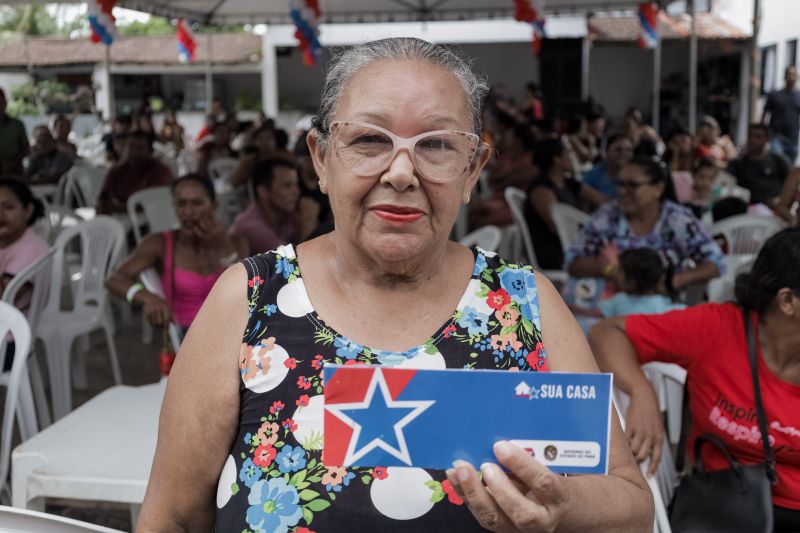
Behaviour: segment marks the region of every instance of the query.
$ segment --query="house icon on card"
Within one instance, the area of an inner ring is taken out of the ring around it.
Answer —
[[[522,381],[515,388],[515,397],[521,398],[532,399],[538,399],[539,390],[534,387],[529,386],[526,382]]]

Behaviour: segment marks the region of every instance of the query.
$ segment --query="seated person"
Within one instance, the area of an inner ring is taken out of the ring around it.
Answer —
[[[648,158],[635,158],[623,168],[618,181],[619,200],[602,205],[583,227],[580,238],[567,252],[565,262],[570,278],[567,283],[567,298],[571,300],[570,290],[585,285],[579,278],[591,278],[593,289],[570,303],[592,308],[596,307],[599,300],[612,295],[619,286],[619,263],[617,254],[632,248],[651,248],[663,256],[677,270],[672,279],[674,289],[679,290],[691,284],[704,282],[720,275],[724,270],[724,257],[720,249],[697,218],[689,210],[675,203],[668,169],[662,162]]]
[[[300,208],[300,190],[297,166],[283,159],[262,160],[256,163],[250,183],[253,200],[248,208],[236,218],[231,228],[231,234],[242,237],[247,241],[251,255],[272,251],[284,244],[301,242],[315,229],[317,222],[317,212],[303,213]]]
[[[53,121],[52,129],[56,144],[58,149],[68,155],[73,161],[78,157],[77,150],[77,146],[68,139],[71,132],[72,124],[69,118],[64,115],[57,115]]]
[[[590,186],[601,193],[610,198],[616,198],[617,194],[616,182],[620,172],[633,156],[633,145],[626,134],[618,132],[609,134],[606,145],[606,154],[604,159],[583,175],[583,183]]]
[[[777,202],[780,196],[791,167],[790,163],[785,157],[770,150],[768,128],[762,124],[751,124],[749,129],[746,150],[740,157],[730,163],[728,170],[737,180],[737,184],[751,191],[750,204],[762,203],[769,207],[773,207]]]
[[[167,109],[164,114],[164,121],[157,135],[158,142],[174,145],[175,153],[179,153],[185,148],[184,135],[184,129],[177,121],[177,115],[174,109]]]
[[[170,185],[174,179],[171,170],[153,157],[148,133],[136,131],[127,136],[126,146],[123,159],[111,168],[107,172],[100,191],[96,207],[98,214],[126,213],[128,198],[134,193],[147,188]]]
[[[716,119],[711,116],[703,116],[700,121],[697,128],[697,143],[695,149],[695,158],[711,158],[720,168],[724,168],[737,157],[738,152],[732,141],[728,135],[721,135],[721,129]]]
[[[600,302],[599,310],[603,317],[624,316],[631,314],[660,314],[671,310],[686,308],[684,304],[673,302],[675,295],[671,285],[672,269],[664,267],[661,257],[653,250],[646,248],[632,248],[619,255],[620,273],[620,285],[621,291],[611,298]],[[664,295],[664,291],[672,294]]]
[[[693,142],[691,134],[686,129],[678,128],[673,131],[670,135],[667,142],[667,148],[663,155],[663,160],[667,165],[670,170],[677,197],[680,203],[686,203],[691,199],[693,182],[692,178],[693,162]]]
[[[711,158],[704,158],[697,161],[693,169],[691,194],[688,200],[683,204],[691,209],[695,216],[701,219],[710,211],[714,198],[714,187],[720,170]]]
[[[114,141],[125,138],[132,131],[133,120],[130,115],[119,115],[114,120],[112,124],[112,130],[103,136],[103,142],[106,148],[106,159],[108,164],[113,165],[121,159],[125,150],[121,150],[119,144]]]
[[[540,177],[534,181],[530,188],[525,209],[525,217],[529,226],[539,268],[557,270],[563,267],[563,251],[556,227],[550,213],[551,206],[558,201],[577,208],[585,202],[595,209],[608,199],[590,186],[576,180],[571,176],[572,166],[570,151],[560,139],[545,139],[536,144],[534,152],[534,165],[539,169]]]
[[[656,157],[660,154],[659,145],[663,145],[660,137],[654,128],[646,123],[642,111],[636,107],[631,107],[626,112],[624,118],[624,128],[632,144],[634,156],[649,157]]]
[[[229,236],[227,229],[215,216],[216,206],[214,187],[209,179],[195,174],[189,174],[174,181],[172,185],[174,209],[179,223],[178,229],[146,236],[108,278],[107,287],[116,296],[143,304],[145,316],[152,325],[157,326],[173,322],[180,328],[182,337],[189,327],[215,282],[226,268],[248,254],[247,244],[241,239]],[[165,299],[148,291],[135,282],[141,272],[154,267],[160,275]]]
[[[749,360],[749,353],[742,312],[744,307],[756,337],[761,395],[775,456],[778,482],[772,485],[774,532],[800,531],[800,468],[797,430],[800,426],[800,321],[800,269],[800,229],[786,229],[771,237],[763,246],[749,274],[740,275],[736,283],[736,302],[703,304],[657,316],[636,315],[608,319],[595,325],[589,334],[592,348],[601,370],[614,373],[614,384],[631,397],[625,418],[627,434],[635,457],[640,462],[650,458],[650,474],[654,473],[660,462],[665,431],[656,393],[639,366],[652,361],[678,364],[687,371],[688,404],[691,420],[685,451],[688,459],[696,461],[693,452],[697,436],[708,431],[722,440],[731,456],[743,465],[764,462],[762,439],[754,414],[756,410]],[[730,468],[730,463],[716,447],[703,447],[703,464],[711,471]]]
[[[209,166],[212,160],[219,158],[233,159],[237,157],[237,153],[231,148],[230,143],[232,133],[226,122],[216,122],[212,127],[210,135],[204,138],[204,142],[198,149],[198,159],[197,172],[204,176],[211,177]]]
[[[54,138],[46,126],[40,125],[35,128],[34,133],[35,142],[32,148],[32,153],[29,159],[26,171],[26,177],[30,184],[54,184],[72,167],[72,160],[68,154],[59,150]]]
[[[270,123],[261,126],[252,133],[249,141],[241,152],[239,158],[239,163],[234,171],[227,179],[232,187],[237,187],[246,183],[249,179],[257,162],[261,160],[281,158],[294,162],[295,158],[294,155],[284,149],[278,148],[276,136],[277,132],[274,128],[274,123]]]
[[[580,167],[587,165],[591,166],[598,156],[596,142],[592,134],[589,132],[586,118],[582,115],[571,115],[567,122],[567,140],[573,153],[574,153]]]
[[[24,175],[23,162],[24,158],[28,155],[30,150],[28,138],[25,127],[22,121],[7,114],[7,102],[5,91],[0,87],[0,174],[6,174],[20,177]]]

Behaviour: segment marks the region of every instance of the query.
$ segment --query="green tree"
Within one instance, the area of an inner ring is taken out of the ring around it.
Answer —
[[[0,31],[9,31],[31,36],[52,35],[58,33],[59,25],[55,17],[49,14],[44,6],[27,4],[26,5],[10,7],[6,6],[0,7]]]
[[[118,25],[118,31],[121,36],[160,36],[171,35],[175,33],[175,28],[167,18],[155,16],[151,16],[147,22],[135,21],[125,25]]]

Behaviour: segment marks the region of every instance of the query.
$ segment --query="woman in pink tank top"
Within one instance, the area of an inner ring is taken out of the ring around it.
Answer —
[[[178,229],[147,235],[130,255],[108,278],[107,287],[115,295],[142,304],[147,319],[155,327],[173,322],[179,326],[181,333],[185,334],[217,279],[227,267],[248,254],[247,245],[242,239],[229,236],[227,229],[215,216],[217,206],[213,185],[209,179],[196,174],[189,174],[178,179],[172,184],[173,203],[179,223]],[[149,269],[154,269],[160,275],[161,291],[149,291],[136,285],[139,275]]]

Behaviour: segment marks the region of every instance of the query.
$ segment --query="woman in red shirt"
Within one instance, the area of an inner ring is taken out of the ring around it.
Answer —
[[[775,516],[775,531],[800,531],[800,269],[800,229],[785,229],[765,242],[750,274],[739,275],[736,287],[736,303],[706,304],[661,315],[633,315],[609,319],[595,325],[590,333],[592,347],[601,370],[614,373],[615,384],[632,398],[626,416],[628,440],[638,461],[651,458],[651,474],[659,463],[664,435],[664,429],[655,392],[639,366],[651,361],[674,363],[686,369],[691,423],[686,451],[692,460],[692,443],[700,433],[711,432],[721,438],[733,457],[745,465],[764,461],[749,365],[747,344],[740,306],[749,310],[757,342],[760,384],[770,437],[775,453],[779,480],[772,491]],[[703,462],[711,470],[727,468],[728,464],[716,448],[703,447]]]

